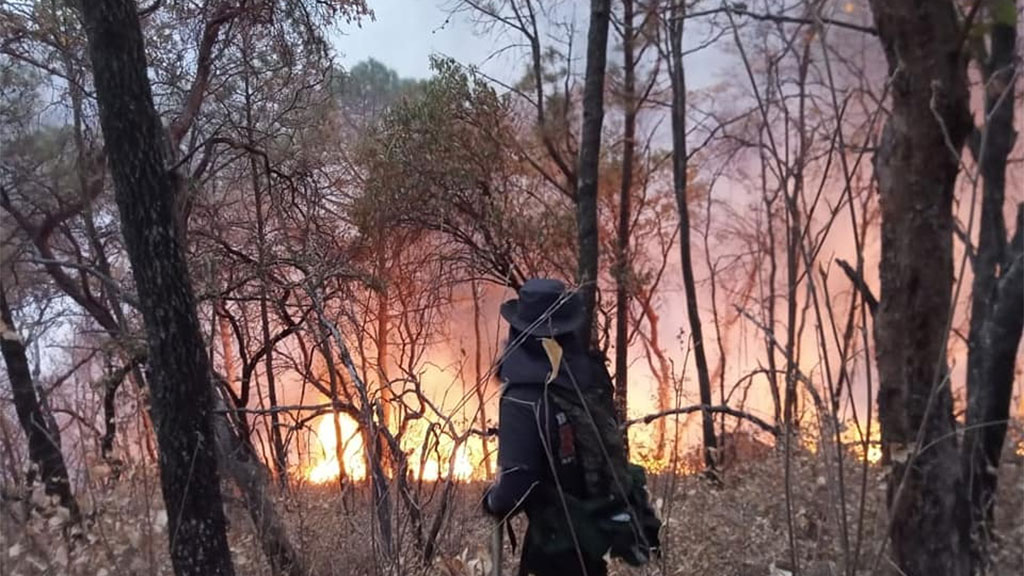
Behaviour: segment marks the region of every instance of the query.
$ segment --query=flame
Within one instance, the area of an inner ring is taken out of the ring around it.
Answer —
[[[306,474],[307,479],[314,484],[322,484],[338,478],[341,471],[337,457],[338,440],[335,433],[335,428],[329,416],[321,416],[316,426],[316,436],[321,448],[322,453],[315,464],[309,468]],[[358,482],[366,478],[367,472],[362,435],[359,432],[359,425],[349,414],[337,413],[337,420],[342,438],[342,454],[345,477]]]
[[[850,424],[841,432],[841,439],[844,445],[849,446],[857,457],[863,461],[865,458],[870,464],[875,464],[881,461],[882,457],[882,452],[880,428],[873,422],[868,438],[868,443],[866,456],[864,450],[864,438],[863,431],[860,426]]]
[[[481,442],[465,442],[455,448],[453,439],[444,435],[436,439],[438,445],[425,455],[423,451],[427,449],[426,439],[412,432],[405,438],[403,444],[409,460],[409,471],[414,478],[430,482],[438,481],[450,477],[462,482],[486,478],[488,468],[485,455],[489,453],[492,464],[496,458],[495,450],[488,451]],[[323,484],[339,478],[340,470],[335,451],[338,445],[333,424],[329,416],[321,416],[314,426],[320,450],[315,452],[304,474],[307,480],[314,484]],[[347,414],[338,413],[338,422],[342,438],[342,454],[345,477],[349,480],[358,482],[367,478],[367,464],[362,436],[357,421]]]
[[[464,443],[455,451],[454,460],[451,466],[452,470],[452,476],[455,480],[466,481],[472,479],[476,470],[471,461],[468,452],[467,447]],[[417,469],[413,471],[413,476],[425,481],[437,481],[448,477],[449,460],[447,458],[443,463],[434,458],[426,460],[421,471]]]

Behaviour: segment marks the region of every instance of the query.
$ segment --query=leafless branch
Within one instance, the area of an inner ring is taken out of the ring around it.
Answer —
[[[855,288],[860,292],[873,316],[876,312],[878,307],[878,301],[862,277],[849,263],[839,258],[836,263],[842,268],[844,272],[854,285]]]
[[[730,415],[751,422],[763,430],[770,433],[774,436],[778,436],[780,432],[779,428],[750,413],[722,405],[692,405],[649,414],[639,418],[629,420],[623,424],[623,428],[627,428],[637,424],[648,424],[660,418],[676,415],[683,415],[701,411]]]
[[[725,13],[741,16],[745,16],[755,20],[782,23],[808,25],[813,25],[818,21],[841,28],[860,32],[874,36],[878,35],[877,30],[872,27],[860,25],[830,18],[821,18],[815,19],[794,17],[778,14],[764,14],[751,12],[739,5],[727,6],[702,11],[690,12],[673,17],[679,19],[691,19]]]

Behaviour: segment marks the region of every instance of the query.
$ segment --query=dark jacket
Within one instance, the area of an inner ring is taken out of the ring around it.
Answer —
[[[526,508],[532,490],[538,485],[561,485],[562,489],[572,494],[581,493],[582,478],[575,460],[571,436],[561,437],[558,411],[551,406],[544,394],[545,381],[550,373],[550,363],[543,349],[535,338],[528,337],[520,344],[507,352],[498,372],[502,385],[499,413],[498,480],[489,492],[486,504],[488,511],[499,518],[507,517]],[[549,385],[570,386],[569,369],[581,385],[589,380],[587,376],[589,369],[577,345],[571,339],[559,339],[563,349],[563,363],[556,380]],[[513,334],[510,340],[515,341],[517,335]]]
[[[545,511],[564,507],[558,496],[558,490],[579,497],[584,493],[582,472],[576,459],[572,433],[565,416],[545,396],[545,382],[551,370],[549,360],[538,340],[528,336],[522,344],[508,351],[499,369],[499,376],[503,386],[499,412],[498,480],[487,493],[484,505],[490,514],[503,519],[525,510],[533,530],[535,517]],[[570,338],[558,338],[564,353],[558,376],[548,386],[573,386],[570,373],[579,387],[587,386],[592,381],[590,360],[581,347]],[[534,573],[541,574],[540,568],[550,568],[552,573],[567,576],[584,573],[595,576],[605,573],[604,561],[587,562],[585,572],[580,569],[580,560],[575,553],[565,558],[531,558],[528,550],[524,549],[524,562]],[[514,341],[517,335],[513,332],[509,340]],[[563,534],[550,537],[567,537]]]

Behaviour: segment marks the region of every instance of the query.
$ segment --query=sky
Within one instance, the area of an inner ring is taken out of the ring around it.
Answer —
[[[347,67],[372,57],[394,69],[401,77],[424,78],[430,76],[429,59],[432,54],[451,56],[461,63],[469,65],[486,64],[485,70],[496,71],[509,62],[486,62],[488,57],[502,46],[493,39],[478,35],[473,24],[463,14],[453,14],[446,7],[453,4],[450,0],[371,0],[370,5],[375,15],[374,20],[366,19],[359,28],[354,25],[346,26],[332,38],[339,62]]]
[[[520,40],[509,34],[487,33],[471,20],[465,11],[453,12],[459,0],[370,0],[369,4],[374,13],[374,19],[366,19],[359,25],[345,25],[331,37],[340,64],[349,67],[372,57],[393,69],[402,77],[423,79],[430,76],[429,60],[432,54],[450,56],[460,63],[479,67],[490,76],[506,81],[518,79],[525,64],[525,51],[503,51],[510,43]],[[707,50],[687,56],[687,83],[691,90],[699,89],[722,79],[726,57],[719,52]],[[569,3],[560,5],[559,10],[571,13],[577,23],[573,52],[576,66],[582,67],[588,15],[585,3]],[[685,38],[686,45],[701,41],[700,21],[693,21]],[[554,30],[547,34],[542,43],[560,42],[567,38],[563,30]],[[608,56],[612,57],[615,40],[610,39]]]

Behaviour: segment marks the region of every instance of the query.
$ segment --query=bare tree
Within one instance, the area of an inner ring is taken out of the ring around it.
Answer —
[[[623,81],[621,92],[624,110],[624,120],[621,183],[619,196],[616,259],[614,274],[616,285],[616,313],[614,402],[618,417],[624,422],[627,417],[628,379],[629,316],[630,294],[629,254],[632,213],[631,206],[637,118],[636,67],[635,45],[638,35],[634,28],[634,0],[622,0]]]
[[[712,405],[711,384],[698,305],[692,260],[690,216],[688,199],[689,157],[687,148],[686,111],[687,96],[682,44],[685,21],[685,5],[681,2],[674,2],[668,23],[668,34],[672,99],[671,113],[672,121],[674,189],[679,217],[679,235],[681,262],[686,299],[688,321],[690,328],[698,380],[701,405]],[[715,469],[715,451],[717,444],[715,435],[713,414],[709,411],[702,411],[702,425],[705,466],[710,470]]]

